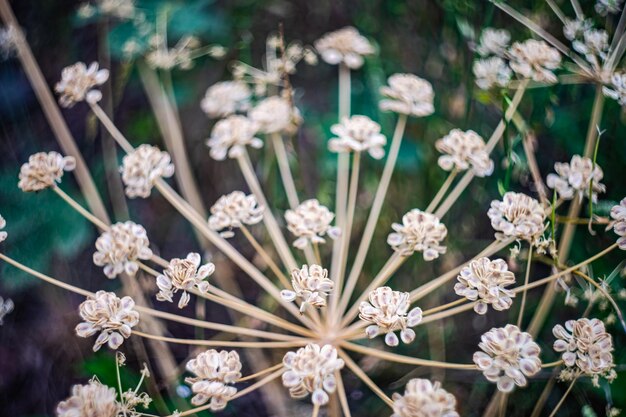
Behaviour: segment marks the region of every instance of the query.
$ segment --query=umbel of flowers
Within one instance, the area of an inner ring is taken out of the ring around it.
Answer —
[[[217,351],[212,349],[201,353],[194,359],[190,360],[185,368],[195,376],[184,379],[186,383],[190,384],[194,395],[191,400],[192,404],[197,405],[202,405],[209,402],[209,408],[214,411],[218,411],[224,409],[229,401],[237,392],[237,388],[231,385],[241,377],[241,372],[242,365],[238,354],[234,351]]]

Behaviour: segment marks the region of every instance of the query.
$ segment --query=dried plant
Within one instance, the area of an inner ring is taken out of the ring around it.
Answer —
[[[328,407],[333,415],[351,416],[343,375],[350,371],[388,405],[394,417],[458,416],[456,398],[437,381],[410,379],[403,394],[388,395],[353,358],[354,353],[405,365],[458,370],[480,377],[480,372],[504,394],[529,385],[542,368],[561,368],[561,377],[573,381],[582,377],[614,379],[613,341],[600,320],[581,318],[554,328],[554,349],[563,359],[548,363],[536,340],[536,330],[522,331],[528,289],[539,287],[571,286],[572,273],[589,285],[595,297],[617,306],[604,285],[586,274],[588,265],[616,249],[626,249],[626,199],[611,210],[612,222],[604,221],[620,236],[618,242],[573,266],[566,266],[569,241],[555,244],[555,212],[568,198],[576,208],[584,196],[595,202],[603,173],[589,153],[597,139],[592,133],[584,156],[573,156],[571,164],[557,164],[547,183],[561,197],[553,202],[510,191],[483,208],[496,233],[493,241],[470,259],[419,286],[402,291],[385,285],[415,252],[430,263],[447,254],[446,237],[456,226],[441,221],[473,179],[491,175],[495,167],[491,155],[531,83],[545,85],[558,83],[563,59],[570,58],[579,66],[574,73],[598,85],[598,97],[623,97],[623,81],[614,74],[624,48],[607,49],[608,38],[584,26],[569,28],[577,55],[503,2],[497,5],[546,38],[510,43],[511,35],[505,30],[486,30],[480,37],[474,71],[480,88],[513,87],[515,94],[487,142],[474,131],[455,129],[435,144],[441,168],[450,173],[426,209],[410,208],[386,239],[392,250],[380,270],[362,271],[396,163],[408,117],[425,117],[434,112],[434,91],[429,82],[412,74],[394,74],[381,92],[380,110],[397,113],[397,124],[389,145],[380,125],[364,115],[350,115],[351,71],[361,68],[376,48],[352,26],[324,35],[314,44],[323,61],[339,68],[339,113],[327,149],[337,155],[336,201],[331,210],[316,199],[300,200],[284,144],[305,120],[295,106],[289,78],[301,59],[314,64],[313,50],[296,43],[286,46],[282,37],[270,37],[266,66],[261,70],[239,62],[232,67],[234,80],[211,85],[199,105],[210,119],[219,119],[210,131],[206,161],[234,160],[252,194],[236,191],[223,196],[211,207],[209,219],[186,196],[194,184],[179,183],[180,194],[164,180],[172,176],[188,175],[189,166],[167,141],[168,153],[150,145],[134,146],[100,107],[100,87],[110,75],[95,62],[88,67],[80,62],[64,69],[56,89],[61,107],[70,107],[84,102],[126,154],[120,172],[129,198],[149,198],[154,189],[193,226],[204,246],[225,256],[273,300],[275,308],[246,301],[241,294],[231,294],[213,281],[221,269],[212,263],[203,264],[198,252],[166,261],[153,250],[146,229],[130,221],[112,224],[104,217],[81,206],[60,188],[61,175],[83,161],[79,155],[63,156],[55,152],[34,154],[19,173],[19,187],[28,192],[50,189],[101,230],[92,259],[108,278],[147,274],[158,289],[144,296],[168,303],[181,291],[178,307],[182,309],[194,299],[216,303],[257,322],[254,327],[246,320],[231,324],[163,312],[138,299],[100,290],[95,294],[33,270],[0,252],[0,259],[43,280],[87,297],[80,307],[76,333],[83,338],[98,334],[93,348],[127,349],[124,340],[133,337],[162,342],[230,350],[205,350],[186,363],[194,406],[168,415],[181,417],[207,410],[218,411],[239,398],[282,377],[284,387],[294,399],[310,396],[313,417],[335,397],[340,407]],[[411,343],[428,323],[462,313],[489,315],[488,306],[498,311],[518,308],[517,325],[509,324],[484,332],[474,351],[465,352],[466,364],[432,360],[391,352],[400,342]],[[70,397],[58,405],[59,417],[93,415],[104,417],[145,415],[134,407],[149,402],[136,391],[118,392],[95,381],[75,386]],[[196,39],[184,38],[171,49],[165,37],[150,33],[149,47],[141,52],[148,71],[190,68],[201,48]],[[385,162],[358,248],[354,254],[355,214],[369,205],[357,204],[362,152]],[[252,164],[257,158],[255,149],[274,153],[290,207],[282,217],[267,196]],[[144,318],[161,319],[221,332],[215,339],[166,337],[160,327],[142,326]],[[83,5],[81,14],[113,14],[141,26],[145,18],[130,1],[100,1]],[[282,356],[282,362],[244,377],[241,371],[249,367],[236,351],[258,349]],[[519,256],[522,243],[527,245],[525,279],[519,283],[503,259],[489,259],[517,241],[512,251]],[[252,263],[228,239],[236,229],[241,231],[263,263]],[[424,309],[425,297],[441,288],[456,296],[453,302]],[[554,268],[550,275],[530,281],[531,263],[544,260]],[[30,49],[20,33],[16,47],[27,70],[37,63],[22,59]],[[598,12],[612,13],[620,2],[598,2]],[[6,0],[0,0],[3,19],[11,18]],[[386,347],[367,340],[383,334]],[[162,99],[171,110],[172,98],[164,91]],[[262,239],[261,227],[246,228],[263,222],[267,239]],[[290,248],[285,229],[296,238]],[[79,180],[89,172],[76,170]]]

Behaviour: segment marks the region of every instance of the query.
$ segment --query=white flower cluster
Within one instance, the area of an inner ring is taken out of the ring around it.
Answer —
[[[424,260],[429,261],[436,259],[441,254],[446,253],[446,247],[439,244],[447,237],[447,229],[445,225],[441,223],[438,217],[432,214],[417,209],[413,209],[404,215],[402,219],[403,224],[395,223],[392,224],[392,228],[395,232],[388,234],[387,243],[402,256],[411,256],[415,251],[422,252]]]
[[[56,152],[40,152],[30,156],[28,162],[23,164],[20,169],[18,187],[25,192],[33,192],[42,190],[49,187],[52,187],[61,182],[64,171],[73,171],[77,163],[72,156],[63,156]]]
[[[88,67],[81,61],[71,66],[67,67],[62,70],[62,79],[55,86],[55,91],[60,94],[59,103],[64,107],[71,107],[76,103],[84,100],[91,104],[97,103],[102,97],[101,91],[93,88],[103,84],[109,79],[109,71],[106,69],[99,69],[98,63],[94,62]]]
[[[596,12],[602,16],[606,16],[608,14],[614,14],[619,13],[622,7],[623,0],[597,0],[595,6]]]
[[[352,69],[359,69],[364,63],[363,56],[370,55],[376,52],[370,42],[353,27],[345,27],[345,28],[332,32],[326,34],[321,38],[315,42],[315,47],[324,61],[332,65],[343,64]]]
[[[567,368],[561,373],[561,379],[570,380],[582,374],[591,377],[594,385],[598,386],[598,378],[603,377],[610,381],[616,378],[615,365],[613,361],[613,345],[611,335],[606,332],[604,324],[601,320],[583,318],[576,320],[568,320],[564,326],[556,325],[553,329],[553,334],[557,339],[554,343],[553,347],[556,352],[562,352],[562,359]]]
[[[149,242],[146,231],[142,226],[130,221],[121,223],[117,223],[113,225],[98,238],[95,243],[96,251],[93,255],[93,261],[96,266],[103,266],[104,274],[109,278],[114,278],[123,272],[133,276],[137,271],[139,266],[136,261],[150,259],[153,253],[149,246]]]
[[[475,176],[483,177],[493,174],[494,164],[490,158],[483,138],[473,131],[469,130],[464,132],[459,129],[453,129],[445,136],[437,141],[435,144],[436,149],[443,154],[438,160],[439,166],[446,171],[450,171],[454,168],[461,170],[466,170],[471,168]]]
[[[491,260],[485,257],[473,260],[461,270],[457,278],[458,282],[454,287],[455,293],[472,301],[478,301],[473,308],[475,312],[482,315],[486,313],[490,304],[495,310],[502,311],[510,308],[512,304],[512,298],[516,296],[513,291],[505,288],[508,286],[515,283],[515,277],[513,273],[508,270],[507,263],[501,259]]]
[[[422,319],[422,311],[418,306],[409,311],[410,304],[408,292],[393,291],[390,287],[380,287],[369,293],[369,302],[365,301],[361,302],[359,309],[359,317],[360,319],[372,324],[366,328],[366,333],[370,339],[377,336],[381,333],[386,333],[385,338],[385,343],[389,346],[396,346],[400,343],[397,336],[394,332],[400,330],[401,340],[405,343],[411,343],[415,338],[415,332],[411,328],[418,325]]]
[[[234,159],[243,155],[246,145],[258,149],[263,146],[263,141],[255,136],[258,131],[258,125],[245,116],[237,115],[232,115],[217,122],[213,128],[211,136],[206,143],[210,150],[211,157],[216,160],[223,160],[227,157]]]
[[[8,236],[7,232],[2,230],[3,229],[6,227],[6,221],[0,214],[0,243],[6,240],[7,236]]]
[[[219,351],[211,349],[199,354],[196,358],[189,361],[186,366],[187,371],[192,373],[196,376],[185,378],[185,382],[191,385],[192,392],[195,394],[191,400],[192,404],[199,406],[204,404],[210,401],[209,406],[210,410],[217,411],[224,409],[231,398],[237,393],[237,388],[231,385],[241,378],[241,372],[242,365],[239,356],[236,351]]]
[[[337,350],[331,345],[309,344],[295,352],[288,352],[283,359],[283,364],[286,370],[282,375],[283,385],[289,389],[290,395],[294,398],[302,398],[311,393],[312,403],[318,405],[324,405],[328,403],[330,394],[334,393],[337,387],[335,372],[341,370],[344,366],[344,361],[338,357]]]
[[[93,347],[93,351],[98,351],[104,344],[108,344],[109,348],[116,349],[122,344],[125,338],[129,338],[132,331],[131,329],[139,323],[139,313],[134,310],[135,303],[132,298],[127,296],[120,299],[113,292],[99,291],[93,296],[91,296],[79,306],[79,313],[84,322],[78,324],[75,329],[77,336],[86,338],[100,332]]]
[[[317,199],[310,199],[303,202],[293,210],[287,210],[285,213],[285,218],[288,230],[298,238],[293,242],[293,246],[300,249],[304,249],[308,243],[316,244],[325,243],[323,236],[328,235],[331,239],[335,239],[339,237],[340,233],[339,229],[330,225],[335,215],[326,207],[320,204]]]
[[[229,116],[236,113],[247,111],[250,107],[250,102],[251,92],[246,83],[239,81],[226,81],[216,83],[207,89],[205,95],[200,104],[201,108],[209,118],[221,118]]]
[[[512,238],[526,240],[532,243],[536,242],[542,234],[545,228],[546,213],[544,207],[536,200],[522,193],[506,192],[502,201],[495,200],[491,202],[491,206],[487,213],[491,221],[491,225],[496,231],[496,238],[503,240],[508,238]]]
[[[479,347],[482,351],[474,352],[473,361],[489,381],[497,383],[498,390],[502,392],[511,392],[517,386],[523,387],[527,385],[527,378],[536,374],[541,370],[540,349],[539,345],[533,341],[532,337],[529,333],[523,332],[515,325],[508,324],[503,328],[494,328],[482,335]]]
[[[328,149],[333,152],[356,152],[358,153],[367,151],[374,159],[381,159],[384,155],[384,146],[386,143],[386,138],[381,132],[381,126],[366,116],[357,115],[349,118],[345,118],[338,124],[333,125],[330,131],[338,137],[329,140],[328,145]]]
[[[323,268],[319,265],[314,264],[309,266],[303,265],[301,269],[294,269],[291,274],[293,290],[285,290],[281,291],[281,297],[290,303],[299,297],[302,301],[299,311],[304,312],[308,304],[316,308],[324,307],[327,303],[326,299],[334,286],[334,282],[328,278],[328,270]]]
[[[388,79],[388,86],[384,86],[380,88],[380,94],[385,98],[379,102],[379,106],[382,111],[388,111],[401,114],[418,117],[428,116],[434,112],[434,92],[431,84],[427,81],[419,77],[412,74],[393,74]]]
[[[613,225],[612,225],[614,232],[619,236],[617,243],[622,250],[626,250],[626,198],[621,200],[619,205],[612,207],[610,214],[613,220]]]
[[[193,36],[185,36],[180,39],[173,48],[168,48],[167,41],[162,35],[154,35],[149,40],[150,51],[145,54],[146,63],[152,68],[157,69],[171,70],[177,68],[183,70],[187,70],[193,67],[193,53],[200,45],[199,40]]]
[[[233,228],[239,228],[243,225],[251,225],[259,223],[262,219],[265,208],[258,205],[255,195],[246,195],[240,191],[235,191],[231,193],[220,197],[210,210],[211,215],[208,220],[209,226],[212,230],[220,232],[220,235],[225,238],[229,238],[234,236]]]
[[[277,96],[272,96],[261,101],[251,110],[249,116],[252,121],[257,124],[259,132],[268,134],[275,133],[283,133],[292,134],[296,132],[302,120],[300,113],[297,108],[292,105],[288,99]]]
[[[603,87],[603,94],[606,96],[615,100],[622,106],[626,106],[626,73],[617,73],[612,74],[609,82],[609,86]]]
[[[174,166],[171,162],[171,157],[167,152],[161,151],[156,147],[144,144],[138,147],[130,154],[124,156],[120,170],[122,174],[122,180],[125,185],[125,193],[130,198],[140,197],[144,198],[148,198],[156,181],[161,178],[170,178],[174,173]]]
[[[481,35],[480,42],[476,49],[481,57],[474,62],[473,70],[477,85],[482,89],[488,89],[496,86],[505,87],[510,81],[512,74],[511,70],[524,78],[544,83],[554,83],[558,80],[553,71],[561,66],[561,57],[557,49],[553,48],[542,40],[528,39],[523,42],[515,42],[507,49],[510,39],[510,33],[505,30],[499,30],[491,28],[486,28]]]
[[[392,397],[394,414],[390,417],[458,417],[460,416],[456,409],[456,398],[451,394],[442,388],[439,382],[432,382],[426,379],[413,378],[406,385],[404,396],[394,392]]]
[[[547,186],[556,190],[560,198],[568,200],[577,197],[580,202],[586,196],[588,197],[590,185],[592,185],[592,201],[596,203],[598,193],[603,193],[606,189],[604,185],[600,183],[603,177],[603,170],[589,158],[574,155],[569,163],[561,163],[557,162],[554,166],[556,173],[547,175]]]
[[[189,253],[185,259],[173,258],[169,263],[168,267],[164,270],[163,274],[156,276],[156,282],[160,291],[156,296],[159,301],[166,301],[173,302],[173,295],[180,290],[182,293],[178,305],[179,308],[183,308],[189,303],[190,297],[187,291],[195,289],[203,293],[207,293],[209,284],[206,279],[215,272],[215,265],[212,263],[208,263],[201,266],[201,256],[197,253]]]
[[[56,412],[56,417],[117,417],[121,409],[120,405],[117,401],[117,395],[115,389],[102,384],[98,381],[94,379],[85,385],[73,385],[71,392],[71,396],[57,405]]]

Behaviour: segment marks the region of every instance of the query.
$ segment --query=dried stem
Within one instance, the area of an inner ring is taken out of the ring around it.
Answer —
[[[225,347],[234,348],[238,347],[243,348],[286,348],[303,346],[310,342],[310,340],[304,339],[294,342],[283,341],[267,342],[247,342],[227,340],[227,341],[206,340],[188,339],[184,339],[160,336],[133,330],[133,334],[144,338],[161,341],[169,343],[182,344],[196,346],[202,346]]]
[[[564,402],[566,398],[574,386],[574,385],[578,378],[574,378],[566,391],[563,395],[560,400],[552,411],[549,417],[554,417]]]
[[[533,249],[533,245],[530,244],[528,252],[528,256],[525,274],[524,286],[527,287],[529,282],[530,272],[532,260]],[[521,303],[517,323],[517,328],[521,328],[526,301],[527,293],[527,288],[522,292],[522,296]]]
[[[351,414],[344,384],[342,376],[340,371],[335,371],[335,377],[337,384],[337,389],[339,400],[343,414],[343,417],[351,417]]]
[[[345,363],[358,378],[363,382],[380,398],[390,407],[393,408],[393,402],[365,373],[350,357],[350,356],[341,349],[338,349],[338,353]]]
[[[437,193],[425,211],[431,214],[437,207],[441,200],[452,184],[454,180],[458,173],[458,169],[455,167],[449,174]]]
[[[338,313],[340,315],[344,313],[362,270],[378,221],[380,214],[394,170],[401,145],[406,125],[407,119],[407,115],[399,115],[394,133],[380,181],[377,188],[376,192],[359,246],[339,304]]]
[[[242,224],[240,228],[246,238],[249,242],[254,248],[257,253],[262,257],[264,261],[273,272],[280,281],[282,285],[286,288],[290,288],[290,283],[288,279],[272,259],[262,246],[254,237],[248,229]]]

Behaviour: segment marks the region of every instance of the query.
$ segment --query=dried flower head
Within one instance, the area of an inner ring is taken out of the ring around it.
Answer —
[[[591,63],[594,69],[600,70],[601,64],[607,57],[607,53],[609,48],[609,35],[605,30],[589,28],[583,32],[583,36],[581,40],[576,39],[572,43],[573,49],[584,55],[586,60]]]
[[[328,403],[329,399],[328,394],[335,392],[336,388],[336,381],[334,373],[344,367],[344,361],[338,357],[337,350],[331,345],[309,344],[295,352],[287,352],[283,359],[283,364],[286,370],[282,376],[283,385],[289,389],[290,395],[294,398],[304,398],[308,393],[312,393],[312,403],[318,405],[324,405]]]
[[[473,72],[476,79],[475,81],[478,87],[484,90],[488,90],[495,86],[506,87],[510,82],[512,75],[512,71],[505,61],[499,57],[496,56],[477,60],[473,63]]]
[[[264,133],[279,133],[283,132],[289,134],[294,134],[302,121],[299,110],[291,104],[289,100],[278,96],[273,96],[263,100],[252,109],[249,114],[250,119],[258,125],[259,132]]]
[[[78,102],[85,100],[89,103],[97,103],[103,97],[99,90],[94,89],[94,87],[101,85],[107,81],[109,77],[109,71],[106,69],[99,69],[98,63],[94,62],[88,67],[81,61],[71,66],[64,68],[62,72],[62,79],[55,86],[55,91],[60,94],[59,103],[64,107],[71,107]]]
[[[369,41],[363,36],[353,27],[345,27],[345,28],[332,32],[326,34],[321,38],[315,42],[315,47],[325,62],[334,65],[342,63],[352,69],[358,69],[364,64],[363,56],[374,54],[375,50]]]
[[[597,202],[597,193],[603,193],[606,189],[604,185],[600,183],[603,177],[603,170],[589,158],[574,155],[569,163],[554,163],[556,174],[549,174],[547,177],[547,186],[556,190],[560,198],[569,199],[576,197],[581,201],[586,196],[588,196],[590,186],[592,182],[592,201]]]
[[[189,361],[186,366],[187,370],[195,375],[194,377],[186,377],[185,382],[191,385],[192,392],[195,394],[191,401],[196,406],[202,405],[210,400],[209,408],[214,411],[222,410],[226,407],[227,403],[237,392],[237,388],[231,385],[241,378],[241,372],[242,365],[239,356],[236,351],[219,351],[211,349],[199,354],[196,358]]]
[[[422,318],[422,310],[418,307],[414,308],[409,311],[410,304],[408,292],[393,291],[390,287],[380,287],[370,292],[369,297],[369,302],[365,301],[361,302],[359,309],[360,312],[359,317],[360,319],[373,324],[366,328],[366,333],[369,338],[373,338],[385,332],[385,343],[389,346],[396,346],[400,343],[397,336],[394,332],[400,330],[401,340],[405,343],[411,343],[415,338],[415,332],[411,329],[421,322]]]
[[[439,255],[446,252],[446,247],[439,244],[444,240],[447,235],[447,229],[445,225],[441,223],[438,217],[432,214],[417,209],[413,209],[404,215],[402,219],[403,224],[395,223],[391,224],[394,231],[388,235],[387,242],[395,251],[399,252],[401,256],[410,256],[416,251],[423,252],[423,257],[425,261],[430,261],[439,257]]]
[[[293,290],[285,290],[281,291],[281,297],[288,302],[294,301],[297,297],[302,300],[300,311],[304,312],[308,304],[316,308],[325,307],[327,302],[326,299],[332,290],[334,285],[333,281],[328,278],[328,270],[321,267],[320,265],[313,264],[309,266],[303,265],[301,269],[294,269],[291,274]]]
[[[246,117],[238,115],[231,115],[225,119],[221,120],[214,125],[211,136],[206,143],[210,148],[210,154],[213,159],[218,160],[224,160],[227,156],[234,159],[244,154],[245,146],[250,146],[257,149],[263,147],[263,142],[255,136],[258,130],[258,125]]]
[[[235,113],[247,111],[250,107],[250,102],[251,92],[246,83],[239,81],[226,81],[224,82],[219,82],[208,88],[200,104],[202,110],[211,118],[219,118],[226,117]]]
[[[440,156],[438,160],[439,166],[446,171],[450,171],[455,168],[458,170],[466,170],[471,168],[475,176],[482,177],[489,176],[493,172],[494,166],[493,162],[489,157],[489,153],[482,137],[475,132],[470,130],[464,132],[459,129],[454,129],[445,136],[437,141],[435,144],[436,149],[445,155]]]
[[[621,9],[623,0],[597,0],[595,6],[595,11],[602,16],[606,16],[608,14],[614,14],[618,13]]]
[[[151,50],[145,55],[146,63],[152,68],[170,70],[176,68],[183,70],[189,69],[193,67],[193,51],[198,48],[200,43],[196,37],[192,36],[185,36],[180,39],[173,48],[169,48],[167,44],[167,40],[164,36],[158,35],[154,35],[149,40]]]
[[[486,314],[489,303],[496,310],[500,311],[505,310],[510,308],[512,304],[512,298],[516,294],[505,287],[515,283],[515,277],[513,273],[509,271],[506,261],[499,259],[492,261],[485,257],[472,261],[460,271],[454,289],[457,295],[465,297],[473,302],[478,300],[473,309],[479,314]]]
[[[511,69],[524,78],[529,78],[537,82],[552,83],[557,83],[557,78],[552,71],[560,67],[561,57],[558,50],[549,46],[546,42],[539,40],[529,39],[521,43],[516,41],[508,51]]]
[[[432,382],[426,379],[413,378],[406,385],[404,396],[394,392],[392,397],[394,414],[390,417],[460,417],[456,410],[456,398],[451,394],[442,388],[439,382]]]
[[[317,199],[310,199],[303,202],[293,210],[286,210],[285,215],[288,230],[298,238],[292,243],[295,248],[303,249],[309,242],[313,244],[325,243],[324,235],[328,235],[331,239],[335,239],[339,236],[340,232],[338,228],[330,225],[335,215],[326,207],[320,204]]]
[[[71,396],[57,405],[56,412],[57,417],[117,417],[120,410],[120,406],[116,399],[117,395],[115,389],[109,387],[94,379],[85,385],[73,385],[71,392]]]
[[[502,201],[495,200],[491,202],[491,206],[487,213],[491,221],[491,225],[496,231],[496,238],[502,240],[512,237],[517,239],[521,239],[533,242],[542,234],[545,228],[546,213],[544,207],[535,199],[521,193],[508,192],[504,194]]]
[[[122,273],[133,275],[137,272],[138,268],[137,260],[141,260],[150,259],[152,252],[149,246],[149,242],[146,231],[142,226],[130,221],[117,223],[111,226],[109,230],[102,233],[95,243],[96,251],[93,255],[93,261],[95,265],[104,267],[103,271],[108,278],[113,278]]]
[[[561,374],[566,380],[571,376],[576,377],[582,374],[592,378],[594,385],[598,386],[598,378],[603,377],[610,381],[616,378],[615,365],[613,361],[613,345],[611,335],[606,332],[604,324],[601,320],[583,318],[576,320],[566,321],[565,326],[557,325],[553,328],[553,334],[557,339],[554,343],[553,347],[556,352],[563,352],[562,359],[567,369]]]
[[[589,19],[568,19],[566,18],[564,23],[563,30],[564,35],[568,40],[572,41],[583,36],[585,32],[592,28],[593,22]]]
[[[156,276],[156,282],[160,291],[157,295],[158,301],[166,301],[173,302],[172,296],[181,289],[182,293],[178,305],[179,308],[183,308],[189,303],[190,297],[187,291],[195,289],[203,293],[207,293],[209,284],[206,279],[215,272],[215,266],[212,262],[200,266],[201,258],[198,253],[189,253],[185,259],[173,258],[169,263],[168,267],[164,270],[163,274]]]
[[[138,147],[130,154],[124,156],[120,170],[122,174],[122,179],[126,187],[125,190],[126,195],[130,198],[140,197],[145,198],[149,197],[152,188],[157,180],[161,178],[170,178],[174,173],[174,166],[171,162],[171,157],[167,152],[161,151],[156,147],[144,144]]]
[[[4,241],[7,237],[8,235],[6,231],[1,230],[2,228],[3,230],[6,226],[6,220],[0,215],[0,243]]]
[[[614,231],[621,238],[618,238],[617,243],[622,250],[626,250],[626,198],[621,200],[620,204],[612,207],[610,214],[614,221],[612,226]]]
[[[139,313],[134,308],[135,304],[132,298],[127,296],[120,299],[113,292],[99,291],[95,295],[88,297],[79,307],[79,313],[84,322],[78,324],[75,329],[78,336],[86,338],[100,332],[93,347],[93,351],[98,351],[104,344],[108,344],[109,348],[116,349],[122,344],[125,338],[129,338],[131,334],[131,328],[135,326],[139,323]]]
[[[381,110],[418,117],[428,116],[434,112],[434,92],[431,84],[427,81],[419,77],[412,74],[393,74],[388,79],[389,86],[384,86],[380,88],[380,94],[386,98],[378,103]]]
[[[366,116],[355,115],[349,118],[345,118],[338,124],[333,125],[330,131],[338,137],[329,140],[328,145],[328,149],[333,152],[362,152],[367,151],[374,159],[381,159],[384,155],[384,146],[386,143],[386,137],[381,133],[381,126]]]
[[[264,206],[259,206],[254,195],[246,195],[240,191],[235,191],[229,194],[221,196],[210,210],[211,215],[208,220],[209,226],[212,230],[220,232],[222,237],[227,238],[234,236],[233,228],[240,228],[243,224],[252,225],[258,223],[263,219]]]
[[[489,381],[497,383],[498,390],[502,392],[511,392],[516,385],[522,387],[526,386],[527,382],[526,377],[530,377],[536,374],[541,370],[540,349],[539,345],[533,341],[532,337],[528,332],[523,332],[515,325],[508,324],[503,328],[493,328],[482,336],[478,346],[482,351],[474,352],[473,361]]]
[[[137,12],[135,5],[135,0],[97,0],[96,2],[98,10],[101,14],[122,19],[131,19],[135,17]]]
[[[603,87],[603,94],[606,96],[615,100],[622,106],[626,106],[626,73],[620,73],[616,72],[611,76],[609,84],[611,88],[607,86]]]
[[[479,41],[479,43],[476,47],[476,51],[482,58],[490,55],[503,56],[509,44],[511,37],[510,32],[504,29],[487,28],[482,31]]]
[[[74,158],[70,156],[63,156],[56,152],[40,152],[30,156],[28,162],[23,164],[20,169],[18,187],[25,192],[33,192],[42,190],[46,188],[54,186],[61,181],[64,171],[72,171],[75,167],[76,163]]]

